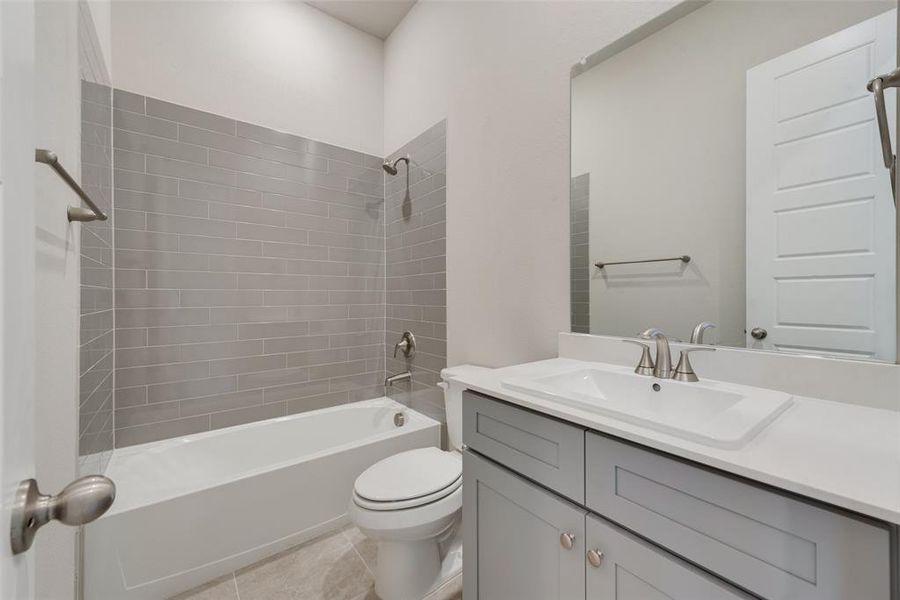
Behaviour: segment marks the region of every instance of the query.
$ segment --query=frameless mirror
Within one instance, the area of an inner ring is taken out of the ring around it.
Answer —
[[[716,1],[683,5],[573,67],[571,154],[571,306],[573,331],[629,337],[651,326],[686,342],[700,322],[713,323],[702,342],[729,346],[895,362],[897,333],[896,210],[873,97],[867,82],[897,68],[897,2],[867,1]],[[883,92],[887,119],[884,134],[895,135],[896,89]]]

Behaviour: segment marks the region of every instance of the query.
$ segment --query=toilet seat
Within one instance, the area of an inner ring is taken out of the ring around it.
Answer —
[[[455,492],[462,485],[462,467],[460,454],[453,452],[446,452],[433,447],[407,451],[387,458],[370,467],[358,477],[354,485],[353,500],[356,505],[369,510],[380,511],[388,511],[415,508],[439,501]]]

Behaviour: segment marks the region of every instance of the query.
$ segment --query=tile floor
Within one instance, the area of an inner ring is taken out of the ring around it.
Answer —
[[[376,561],[376,545],[351,526],[295,547],[178,596],[174,600],[379,600],[374,591],[374,573]],[[461,600],[461,578],[457,577],[423,600]]]

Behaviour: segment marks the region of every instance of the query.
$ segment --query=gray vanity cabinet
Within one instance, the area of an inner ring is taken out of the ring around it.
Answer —
[[[463,474],[464,513],[463,518],[465,559],[464,598],[481,600],[584,600],[585,596],[585,511],[575,506],[471,452],[464,453]]]
[[[463,523],[465,556],[464,589],[466,600],[734,600],[752,598],[768,600],[900,600],[897,529],[889,526],[589,430],[479,394],[464,393]]]
[[[748,596],[603,520],[589,515],[586,519],[586,544],[590,553],[586,576],[586,600],[750,600]]]

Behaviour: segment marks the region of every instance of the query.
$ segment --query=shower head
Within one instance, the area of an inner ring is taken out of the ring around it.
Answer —
[[[409,167],[409,155],[396,159],[392,164],[388,159],[383,163],[382,167],[385,172],[392,176],[396,176],[398,172],[397,165],[402,161],[406,162],[407,170]]]

